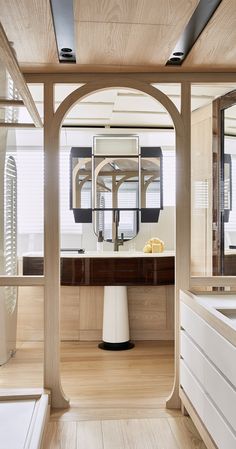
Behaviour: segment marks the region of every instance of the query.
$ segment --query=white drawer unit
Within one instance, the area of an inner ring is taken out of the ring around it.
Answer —
[[[188,306],[181,301],[181,326],[197,344],[207,357],[209,358],[231,383],[236,388],[236,348],[199,316]]]
[[[194,343],[188,336],[183,329],[181,332],[181,355],[184,361],[184,363],[189,369],[198,382],[201,384],[209,396],[211,400],[224,416],[227,421],[232,427],[235,432],[236,430],[236,391],[217,368],[209,361],[205,355]]]
[[[221,412],[217,409],[204,389],[196,379],[183,360],[180,361],[180,381],[185,393],[188,397],[211,436],[215,442],[219,449],[236,449],[236,435],[226,422]]]

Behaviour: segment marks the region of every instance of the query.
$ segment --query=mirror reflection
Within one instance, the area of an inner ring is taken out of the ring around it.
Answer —
[[[94,197],[95,201],[95,209],[113,209],[117,208],[122,209],[137,209],[139,206],[139,162],[138,158],[112,158],[94,157],[94,171],[95,193]],[[127,197],[126,193],[129,193]]]
[[[222,123],[222,132],[223,136],[222,141],[222,188],[221,196],[222,200],[222,209],[221,232],[221,243],[224,249],[222,253],[221,267],[223,274],[228,274],[229,269],[228,264],[229,266],[228,260],[231,256],[232,250],[236,250],[235,227],[234,222],[235,224],[236,205],[234,196],[236,183],[236,174],[232,167],[235,167],[236,156],[235,149],[235,136],[232,135],[232,121],[235,120],[236,114],[236,107],[234,104],[222,111],[223,118]],[[232,275],[232,268],[230,273]]]
[[[70,160],[71,168],[71,183],[70,202],[76,222],[85,223],[93,222],[94,231],[99,239],[113,242],[116,251],[124,241],[133,239],[139,231],[139,222],[158,222],[159,212],[163,208],[162,189],[162,152],[160,147],[143,147],[139,149],[138,138],[134,136],[127,137],[105,138],[101,136],[94,138],[95,144],[92,152],[92,148],[72,147]]]
[[[138,231],[139,188],[139,157],[114,157],[110,158],[104,157],[94,157],[94,189],[95,232],[98,236],[98,231],[102,231],[105,240],[111,240],[115,242],[116,238],[127,240],[134,238]]]

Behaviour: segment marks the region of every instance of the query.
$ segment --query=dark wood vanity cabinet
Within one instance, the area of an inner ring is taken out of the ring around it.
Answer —
[[[74,286],[93,286],[116,285],[125,285],[129,286],[142,285],[169,285],[174,284],[174,257],[131,257],[127,258],[119,257],[100,257],[91,258],[81,257],[61,258],[61,285]],[[23,275],[43,275],[43,257],[23,257]]]

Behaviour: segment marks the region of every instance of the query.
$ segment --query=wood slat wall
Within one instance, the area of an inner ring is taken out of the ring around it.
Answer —
[[[159,287],[128,287],[128,293],[130,324],[131,338],[138,340],[172,340],[174,332],[174,286],[161,286]],[[103,287],[61,287],[61,336],[62,340],[73,341],[100,340],[102,336],[103,292]],[[18,322],[17,337],[18,341],[43,341],[43,287],[19,287],[18,310]]]

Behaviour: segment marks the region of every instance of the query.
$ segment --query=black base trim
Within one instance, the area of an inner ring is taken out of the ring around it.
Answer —
[[[100,349],[114,351],[118,351],[131,349],[136,345],[131,341],[129,341],[117,343],[111,343],[102,341],[98,346]]]

